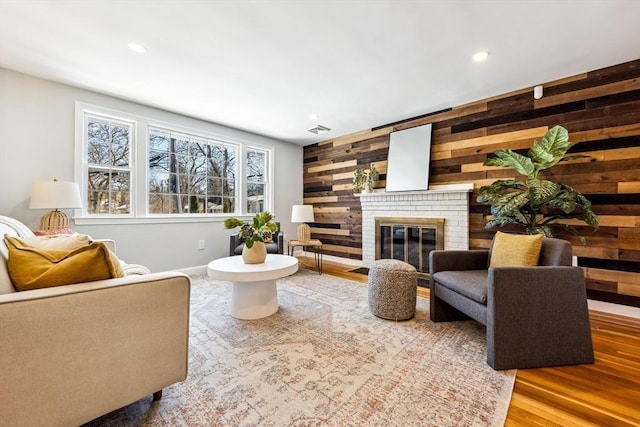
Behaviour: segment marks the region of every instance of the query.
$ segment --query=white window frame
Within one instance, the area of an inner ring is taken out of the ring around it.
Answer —
[[[242,161],[244,169],[242,182],[243,186],[242,193],[244,198],[242,207],[243,211],[247,211],[248,187],[249,182],[246,169],[247,165],[247,156],[249,152],[261,152],[265,154],[265,169],[264,173],[265,177],[263,181],[258,181],[264,184],[264,202],[266,209],[264,210],[273,211],[266,206],[274,206],[268,201],[271,200],[272,176],[272,171],[271,166],[273,162],[272,159],[272,155],[271,151],[265,149],[254,145],[247,146],[244,146],[242,152]]]
[[[131,201],[130,214],[89,214],[85,207],[74,210],[74,222],[79,225],[114,224],[201,222],[219,222],[231,216],[241,218],[251,218],[254,214],[246,213],[247,197],[246,158],[248,150],[260,150],[266,152],[267,156],[265,196],[265,209],[273,212],[274,208],[273,174],[274,166],[274,147],[246,140],[220,133],[214,133],[207,129],[213,124],[203,123],[203,128],[193,128],[107,108],[77,101],[75,112],[75,179],[79,184],[83,201],[87,199],[88,171],[85,115],[91,114],[109,119],[133,123],[133,130],[131,153]],[[197,137],[238,146],[238,181],[236,187],[236,213],[198,213],[168,214],[149,214],[148,209],[148,141],[149,127],[165,129],[178,133],[184,133]]]

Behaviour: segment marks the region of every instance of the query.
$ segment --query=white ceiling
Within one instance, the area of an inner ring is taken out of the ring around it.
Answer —
[[[640,0],[584,1],[293,1],[188,1],[184,0],[138,1],[0,0],[0,67],[80,87],[302,145],[313,143],[588,71],[640,58]],[[319,114],[319,123],[333,129],[320,137],[305,131],[316,124],[309,114]],[[492,53],[485,63],[472,63],[470,56],[481,49]],[[126,48],[129,41],[139,41],[148,51],[139,55]]]

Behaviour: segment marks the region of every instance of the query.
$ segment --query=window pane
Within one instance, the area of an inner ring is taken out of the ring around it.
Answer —
[[[129,166],[129,144],[124,145],[120,144],[114,144],[111,150],[112,164],[115,166]]]
[[[228,197],[224,197],[223,202],[223,213],[235,213],[235,198]]]
[[[149,129],[149,149],[154,150],[167,152],[169,151],[170,137],[169,133],[156,129]]]
[[[111,191],[129,192],[130,186],[130,173],[127,171],[113,171],[111,175],[111,186],[110,184]]]
[[[87,170],[87,213],[92,214],[131,214],[131,161],[130,157],[132,142],[132,135],[133,123],[129,123],[91,115],[86,115],[87,162],[89,166]]]
[[[207,183],[207,194],[211,196],[218,196],[223,194],[223,190],[222,179],[218,178],[208,178]]]
[[[186,136],[181,136],[172,135],[171,144],[171,150],[177,154],[184,155],[189,155],[189,142]]]
[[[130,131],[130,127],[126,126],[113,125],[111,129],[111,161],[114,166],[129,166],[129,151]]]
[[[236,159],[237,148],[200,137],[160,129],[150,128],[148,176],[149,190],[149,213],[222,213],[231,208],[231,213],[235,213],[235,193]],[[173,196],[171,209],[167,208],[167,200],[165,196]],[[230,182],[224,179],[228,174]]]
[[[267,207],[265,205],[265,196],[266,166],[267,152],[255,149],[247,151],[246,162],[246,178],[247,182],[246,205],[247,213],[255,213],[264,211]]]
[[[89,213],[100,214],[109,214],[109,193],[101,191],[89,191],[88,196],[88,209]]]
[[[129,191],[115,191],[110,194],[111,199],[110,203],[111,205],[111,214],[126,214],[130,213],[129,207],[130,205]]]
[[[98,141],[94,141],[88,145],[88,163],[93,164],[109,164],[110,152],[109,154],[110,147],[108,143]]]
[[[247,154],[247,180],[250,181],[261,181],[261,182],[265,180],[265,153],[256,151],[249,151]]]
[[[264,211],[264,184],[247,183],[247,213],[256,213]]]
[[[149,169],[152,170],[165,171],[169,172],[169,153],[165,152],[153,150],[149,152]]]

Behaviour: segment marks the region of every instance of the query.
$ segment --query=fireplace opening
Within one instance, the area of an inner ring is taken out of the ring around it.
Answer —
[[[425,280],[429,280],[429,253],[436,249],[444,249],[444,218],[396,217],[377,217],[375,221],[375,238],[376,244],[375,259],[395,259],[403,261],[414,266],[418,273],[418,277]]]

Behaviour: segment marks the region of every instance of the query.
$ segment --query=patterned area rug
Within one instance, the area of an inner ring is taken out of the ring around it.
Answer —
[[[418,298],[416,318],[402,322],[387,321],[373,316],[368,309],[366,285],[302,269],[294,275],[278,281],[279,312],[267,318],[250,321],[237,320],[228,315],[232,285],[202,276],[193,277],[189,375],[186,381],[166,388],[161,401],[152,403],[150,396],[87,424],[98,426],[432,426],[502,426],[507,412],[516,371],[494,371],[486,364],[485,329],[475,322],[432,323],[429,319],[429,300]]]

